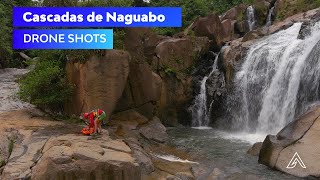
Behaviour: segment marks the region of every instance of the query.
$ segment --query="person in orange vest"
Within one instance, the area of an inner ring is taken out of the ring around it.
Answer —
[[[102,132],[102,127],[101,129],[102,122],[106,117],[106,112],[100,109],[96,109],[98,110],[92,110],[94,111],[84,113],[84,115],[83,117],[90,122],[89,126],[89,130],[90,128],[94,128],[93,135],[95,135]]]

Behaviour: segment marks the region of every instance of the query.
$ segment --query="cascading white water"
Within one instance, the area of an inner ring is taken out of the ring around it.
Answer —
[[[255,11],[253,7],[254,6],[248,6],[246,12],[247,20],[249,28],[250,31],[254,30],[255,26],[255,21],[256,23],[255,16]]]
[[[236,74],[235,81],[235,94],[227,101],[233,101],[230,113],[232,117],[232,125],[234,129],[242,130],[246,132],[261,133],[276,133],[298,115],[305,112],[309,105],[319,100],[320,64],[320,23],[316,23],[311,29],[311,35],[302,40],[298,39],[301,23],[296,23],[287,29],[272,35],[252,45],[248,52],[240,71]]]
[[[208,127],[208,126],[210,122],[210,114],[211,113],[208,113],[207,102],[206,81],[207,83],[208,78],[210,78],[213,73],[218,70],[217,67],[217,65],[219,54],[214,53],[215,57],[214,62],[212,66],[212,69],[208,76],[205,76],[201,81],[200,90],[199,94],[195,97],[195,102],[192,108],[192,126],[195,127]],[[211,102],[209,108],[209,112],[211,111],[210,110],[212,102]]]
[[[270,26],[272,23],[272,16],[274,11],[274,7],[273,6],[270,10],[269,8],[268,16],[267,17],[266,26]]]

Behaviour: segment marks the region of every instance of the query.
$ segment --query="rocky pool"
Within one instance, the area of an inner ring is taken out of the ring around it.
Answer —
[[[182,127],[184,128],[168,128],[168,131],[172,145],[185,149],[190,152],[197,161],[205,165],[208,173],[202,177],[197,177],[200,179],[204,179],[210,175],[213,171],[218,171],[214,174],[220,179],[255,179],[278,180],[295,180],[299,178],[271,169],[264,165],[258,164],[258,157],[250,155],[246,153],[253,143],[259,141],[263,141],[265,135],[249,134],[232,134],[213,129],[197,129]]]

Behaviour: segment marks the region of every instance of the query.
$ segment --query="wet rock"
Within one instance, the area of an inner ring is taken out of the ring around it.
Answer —
[[[241,21],[237,21],[235,25],[235,32],[241,35],[242,36],[246,33],[250,31],[249,26],[247,20],[243,20]]]
[[[262,179],[254,175],[250,174],[239,173],[235,173],[225,179],[230,180],[245,180],[243,179],[248,180],[258,180]]]
[[[139,164],[140,168],[141,168],[142,174],[148,175],[155,171],[155,168],[151,159],[151,156],[146,152],[145,151],[141,146],[137,139],[131,138],[129,138],[125,140],[126,144],[132,149],[133,155],[133,156]]]
[[[298,38],[301,39],[305,39],[305,37],[309,36],[311,34],[311,30],[313,26],[314,26],[316,22],[320,21],[320,11],[317,12],[317,13],[312,16],[311,21],[307,22],[303,22],[301,28],[299,32]]]
[[[163,159],[157,158],[155,159],[154,160],[154,164],[156,168],[160,170],[168,173],[177,177],[181,179],[186,178],[194,178],[190,170],[191,169],[191,165],[190,163],[174,162],[165,160]]]
[[[139,130],[140,134],[144,137],[149,140],[152,140],[156,142],[163,143],[167,141],[168,139],[168,134],[166,133],[166,129],[161,123],[159,119],[160,118],[154,117],[153,120],[152,120],[145,125],[142,126]]]
[[[226,87],[229,88],[232,86],[232,83],[235,72],[237,72],[241,66],[242,61],[241,61],[245,56],[248,49],[248,48],[244,47],[246,46],[245,43],[241,42],[242,40],[243,39],[238,39],[233,41],[232,41],[229,46],[225,46],[225,47],[222,51],[220,56],[219,57],[219,61],[222,65],[225,77]]]
[[[253,145],[247,152],[247,154],[249,154],[253,156],[259,156],[260,151],[262,146],[262,142],[258,142],[254,144]]]
[[[251,31],[247,33],[246,33],[242,39],[242,42],[250,41],[256,39],[258,39],[260,36],[258,32],[256,31]]]
[[[195,179],[192,174],[185,172],[179,172],[174,175],[182,180],[194,180]]]
[[[318,172],[320,159],[317,155],[320,150],[320,146],[317,139],[319,131],[320,125],[320,108],[318,107],[313,110],[305,114],[299,118],[289,124],[280,131],[276,136],[268,135],[264,141],[260,153],[259,158],[259,162],[270,167],[296,176],[303,177],[313,176],[316,177],[320,177]],[[295,168],[286,168],[292,158],[296,152],[298,153],[307,168],[303,168],[297,163]]]
[[[220,169],[216,168],[214,168],[212,172],[206,177],[206,180],[215,180],[219,179],[219,178],[222,173],[222,171]]]
[[[180,178],[173,175],[170,175],[166,177],[166,180],[183,180],[181,179]]]
[[[212,43],[211,43],[214,50],[219,51],[219,50],[222,46],[223,45],[224,31],[223,27],[217,14],[209,14],[209,15],[205,17],[201,17],[197,18],[193,24],[192,29],[195,33],[196,36],[203,36],[208,37],[211,41],[212,39]]]
[[[85,64],[69,62],[66,68],[68,80],[76,86],[75,91],[71,99],[67,104],[65,109],[67,113],[72,114],[78,115],[82,112],[91,111],[89,110],[100,108],[105,110],[108,117],[112,113],[115,108],[116,104],[118,100],[121,96],[126,84],[129,71],[129,66],[130,56],[128,52],[117,50],[110,50],[105,52],[105,56],[101,57],[94,56],[84,63]]]

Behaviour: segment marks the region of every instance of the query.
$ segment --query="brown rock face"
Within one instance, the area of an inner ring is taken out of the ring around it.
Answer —
[[[153,120],[152,120],[145,125],[140,128],[139,131],[142,136],[149,140],[152,140],[157,142],[162,143],[166,142],[168,140],[168,136],[166,132],[166,128],[162,125],[160,119],[156,117],[154,117]]]
[[[156,46],[161,39],[161,38],[156,35],[150,28],[126,28],[125,31],[126,35],[125,36],[125,49],[129,52],[132,57],[132,59],[140,62],[144,62],[147,58],[148,61],[152,59],[152,57],[154,54],[154,50]]]
[[[179,39],[174,38],[165,40],[158,44],[155,51],[157,57],[157,61],[154,61],[153,68],[158,70],[158,72],[162,78],[163,82],[161,89],[161,95],[160,99],[157,103],[159,108],[157,114],[161,121],[168,125],[177,125],[177,119],[186,119],[184,116],[188,113],[185,113],[186,107],[185,107],[190,101],[192,97],[192,77],[190,73],[192,69],[196,64],[198,58],[209,50],[209,39],[206,37],[187,37]]]
[[[238,69],[241,66],[239,65],[243,62],[241,60],[245,57],[247,49],[252,42],[251,42],[247,44],[240,41],[242,41],[241,37],[240,39],[238,39],[231,41],[230,45],[225,47],[222,51],[222,53],[220,57],[218,58],[222,58],[223,65],[225,73],[225,79],[227,87],[231,87],[234,75],[234,74]]]
[[[224,20],[221,22],[224,30],[224,42],[227,42],[233,39],[234,31],[234,29],[235,21],[231,21],[230,19],[225,19],[227,20]]]
[[[128,81],[122,96],[118,103],[117,102],[116,112],[123,111],[130,109],[136,109],[140,113],[150,119],[152,118],[155,112],[155,102],[160,99],[160,93],[162,84],[162,80],[157,74],[153,72],[150,65],[153,59],[156,46],[162,38],[157,36],[151,29],[145,28],[129,28],[124,31],[126,32],[125,39],[125,45],[126,49],[132,57],[131,61],[129,63],[130,71]]]
[[[258,142],[254,144],[253,145],[247,152],[247,154],[249,154],[253,156],[258,156],[260,152],[262,146],[262,142]]]
[[[270,3],[264,0],[257,0],[254,2],[255,14],[255,15],[257,23],[258,26],[262,26],[265,25],[268,14],[269,9],[270,5]]]
[[[146,63],[139,63],[131,62],[130,65],[130,71],[128,81],[124,92],[122,96],[117,105],[116,111],[122,111],[130,109],[135,109],[143,115],[148,118],[152,118],[155,112],[154,112],[156,107],[155,102],[159,100],[161,92],[162,81],[161,77],[152,71],[150,66]]]
[[[236,24],[235,28],[236,32],[240,34],[240,35],[244,35],[245,33],[249,32],[249,26],[247,20],[242,20],[244,21],[238,21]]]
[[[222,21],[227,19],[234,20],[240,20],[240,22],[244,18],[247,6],[248,5],[242,4],[239,5],[234,7],[230,9],[223,15],[221,19]]]
[[[247,33],[246,33],[242,39],[242,42],[244,42],[256,39],[260,37],[258,32],[256,31],[251,31]]]
[[[130,148],[121,141],[111,140],[106,136],[104,136],[96,140],[92,140],[88,141],[86,136],[70,135],[66,135],[49,139],[42,151],[43,155],[37,164],[32,169],[32,179],[38,180],[43,179],[53,179],[57,180],[64,179],[94,179],[105,180],[109,179],[122,180],[130,180],[141,179],[141,176],[139,166],[134,162],[134,158],[130,154]]]
[[[106,111],[108,117],[112,113],[115,108],[116,104],[118,100],[121,96],[126,84],[129,71],[129,66],[130,56],[127,52],[118,50],[109,50],[111,51],[106,51],[105,56],[99,58],[94,56],[87,61],[83,64],[69,62],[66,68],[68,80],[72,83],[76,85],[75,92],[70,102],[66,106],[66,112],[70,114],[74,114],[78,115],[82,112],[89,111],[93,109],[100,108]]]
[[[211,41],[212,39],[212,47],[217,50],[219,50],[222,46],[223,44],[224,32],[222,24],[221,24],[219,16],[216,14],[209,14],[209,15],[205,17],[201,17],[197,18],[193,24],[192,29],[195,33],[196,36],[203,36],[208,37]]]
[[[276,169],[296,176],[303,177],[312,176],[316,177],[320,177],[319,169],[320,165],[320,144],[318,139],[320,130],[320,108],[318,107],[313,110],[307,113],[288,125],[284,128],[275,136],[268,135],[263,143],[260,153],[259,158],[259,162],[268,166]],[[295,168],[287,168],[290,161],[297,151],[297,153],[307,168],[303,168],[297,161]]]
[[[159,59],[157,64],[154,65],[154,67],[158,67],[160,69],[165,68],[169,68],[173,70],[178,73],[178,72],[182,72],[186,71],[195,63],[196,59],[199,55],[204,53],[209,50],[209,40],[203,37],[193,38],[187,38],[177,39],[173,38],[165,40],[158,44],[155,51],[156,54]]]

